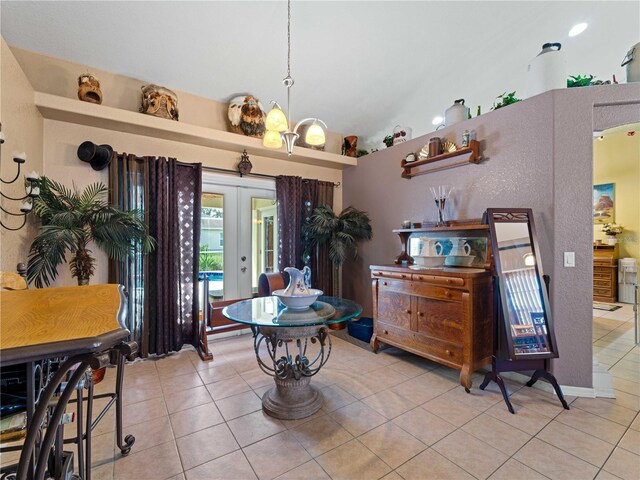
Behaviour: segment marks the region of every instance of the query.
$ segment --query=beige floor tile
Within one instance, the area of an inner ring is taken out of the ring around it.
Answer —
[[[381,478],[381,480],[403,480],[401,476],[397,473],[394,471],[393,471]]]
[[[127,435],[133,435],[136,439],[134,446],[132,448],[132,452],[139,452],[146,449],[166,442],[174,438],[169,417],[163,416],[138,424],[129,426],[126,430]]]
[[[436,451],[477,478],[484,479],[488,477],[502,465],[509,457],[486,443],[460,430],[457,430],[434,445],[432,449]]]
[[[201,368],[197,370],[200,377],[204,385],[211,383],[223,380],[238,375],[234,369],[230,365],[223,363],[217,366],[212,366],[209,368]]]
[[[640,415],[638,415],[635,419],[630,426],[631,429],[638,431],[640,431]]]
[[[488,478],[491,480],[544,480],[548,478],[525,465],[511,458],[506,462],[493,474]]]
[[[383,366],[385,367],[378,368],[366,374],[367,377],[372,379],[380,383],[385,389],[393,387],[408,380],[411,378],[391,368],[391,366]]]
[[[332,480],[314,459],[287,472],[280,476],[278,476],[276,480]]]
[[[253,389],[260,388],[266,386],[273,386],[274,382],[273,378],[265,373],[257,367],[255,367],[254,370],[247,372],[242,373],[241,376],[246,383]]]
[[[198,373],[195,370],[186,374],[171,376],[165,376],[160,378],[162,389],[165,394],[171,394],[175,392],[192,389],[204,385]]]
[[[257,477],[241,450],[238,450],[208,462],[186,471],[186,480],[255,480]]]
[[[113,463],[109,463],[92,468],[91,472],[91,476],[92,480],[113,480],[113,474],[114,472]]]
[[[428,449],[395,470],[406,480],[473,480],[474,477],[432,449]]]
[[[155,418],[168,415],[167,407],[163,398],[156,398],[126,406],[123,410],[123,423],[124,427],[140,423],[146,422]]]
[[[616,448],[602,469],[617,476],[624,480],[637,480],[640,473],[640,456],[621,448]]]
[[[550,420],[551,418],[538,414],[535,410],[520,406],[513,406],[517,414],[511,414],[504,403],[498,403],[486,411],[487,414],[512,426],[521,430],[530,435],[536,435]]]
[[[617,443],[627,429],[621,425],[577,408],[574,408],[568,411],[563,411],[555,420],[589,434],[600,439],[612,444]]]
[[[244,447],[285,430],[286,428],[281,421],[268,415],[261,410],[234,419],[228,422],[228,425],[241,447]]]
[[[235,440],[231,432],[226,424],[221,424],[178,438],[176,442],[184,470],[186,471],[234,451],[239,449],[239,445]]]
[[[555,395],[535,388],[525,387],[514,393],[510,398],[515,410],[518,410],[519,407],[524,407],[533,411],[540,415],[546,416],[551,420],[564,410],[563,406]],[[566,401],[570,403],[570,398],[565,398]]]
[[[326,415],[325,411],[321,409],[315,413],[311,416],[299,419],[288,420],[284,419],[279,419],[287,429],[290,430],[298,426]]]
[[[363,403],[359,401],[341,408],[328,415],[341,425],[354,436],[359,436],[368,431],[386,422],[386,418],[374,410]]]
[[[363,399],[362,402],[369,406],[388,419],[392,419],[416,407],[418,405],[390,390],[386,390],[370,396]]]
[[[378,479],[389,473],[392,470],[381,460],[356,439],[355,439],[315,459],[320,465],[329,475],[334,480],[367,480]]]
[[[638,396],[640,396],[640,383],[633,381],[626,380],[622,378],[614,376],[613,379],[613,386],[616,391],[621,391]]]
[[[448,422],[458,427],[459,427],[481,414],[481,412],[458,402],[440,397],[439,397],[422,405],[422,408],[438,416]]]
[[[637,412],[640,411],[640,396],[633,395],[622,391],[615,391],[616,399],[603,398],[602,400],[612,403],[619,406],[624,407]]]
[[[252,391],[247,392],[222,399],[215,402],[226,421],[228,421],[232,419],[261,409],[262,407],[261,399]]]
[[[463,387],[459,385],[440,396],[444,399],[449,399],[457,402],[475,410],[484,411],[499,402],[503,401],[502,395],[499,390],[495,391],[490,389],[482,390],[478,388],[471,388],[468,394]]]
[[[166,393],[164,397],[166,402],[168,412],[173,413],[212,402],[211,397],[205,386],[201,386],[194,388],[170,393]]]
[[[428,365],[412,363],[408,361],[402,360],[397,362],[390,364],[388,368],[392,370],[402,374],[409,378],[414,378],[427,372],[434,368],[434,367]]]
[[[552,421],[536,437],[546,442],[598,467],[602,466],[615,446],[609,443],[556,421]]]
[[[598,471],[598,468],[564,451],[550,445],[545,442],[534,438],[519,451],[513,458],[523,463],[546,476],[553,479],[562,480],[590,479],[594,478]]]
[[[161,386],[158,384],[146,384],[148,385],[137,386],[133,386],[123,389],[122,399],[123,397],[123,405],[128,405],[151,399],[162,397],[163,393]]]
[[[397,425],[424,443],[429,446],[435,443],[455,430],[456,427],[437,416],[427,411],[419,407],[393,419],[393,423]]]
[[[234,395],[249,391],[252,388],[238,375],[206,385],[206,387],[214,401],[215,400],[219,400]]]
[[[426,373],[405,382],[394,387],[393,391],[415,404],[420,405],[447,392],[455,387],[455,384],[450,380],[428,373]]]
[[[618,446],[637,455],[640,455],[640,432],[635,430],[629,429],[622,438],[619,443]],[[640,475],[640,466],[639,464],[638,469]]]
[[[595,480],[620,480],[620,477],[614,475],[604,470],[601,470],[595,478]]]
[[[173,377],[182,375],[191,374],[197,372],[193,364],[192,364],[188,359],[180,362],[175,362],[172,364],[167,364],[163,362],[158,368],[158,373],[161,379],[167,377]]]
[[[380,384],[373,379],[362,376],[355,377],[351,376],[344,376],[334,383],[358,399],[362,399],[378,392],[384,388]]]
[[[427,448],[427,446],[415,437],[391,422],[388,422],[374,429],[359,437],[360,442],[362,443],[387,464],[392,468],[396,468],[401,465]]]
[[[337,385],[332,385],[321,390],[324,399],[322,409],[326,412],[331,412],[357,401],[356,398]]]
[[[512,455],[531,439],[530,435],[491,416],[486,414],[482,414],[469,422],[462,427],[464,431],[483,441],[498,450],[510,456]]]
[[[301,425],[291,430],[291,432],[302,446],[314,457],[316,457],[333,449],[351,440],[353,436],[337,422],[328,416],[324,416]]]
[[[150,448],[138,453],[133,453],[126,457],[119,458],[115,462],[113,476],[114,480],[149,479],[165,479],[182,473],[182,467],[176,446],[175,441],[170,441],[154,447]]]
[[[614,377],[637,383],[640,382],[640,379],[636,371],[632,371],[628,369],[620,368],[616,364],[608,370]]]
[[[211,402],[199,406],[184,410],[178,412],[170,415],[170,419],[174,435],[177,438],[187,435],[224,422],[223,418],[215,404]]]
[[[578,398],[572,403],[571,407],[576,407],[625,426],[629,426],[635,417],[637,412],[622,406],[617,405],[602,398]]]
[[[272,479],[301,465],[311,460],[311,457],[295,438],[291,432],[283,432],[251,445],[243,449],[243,450],[253,469],[261,480]]]
[[[160,385],[159,375],[157,371],[136,373],[127,371],[125,371],[123,382],[124,389],[146,385]],[[106,386],[108,390],[112,389],[101,383],[96,386],[96,393],[103,390]]]

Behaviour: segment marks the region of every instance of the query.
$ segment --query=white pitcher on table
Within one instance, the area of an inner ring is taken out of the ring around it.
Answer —
[[[283,270],[289,274],[289,283],[284,291],[283,295],[291,296],[298,295],[309,295],[311,271],[309,267],[307,266],[300,270],[294,267],[287,267]]]
[[[452,248],[449,254],[451,256],[469,256],[471,252],[471,248],[464,238],[452,238],[451,240],[452,244]]]
[[[423,243],[422,248],[420,252],[420,256],[442,256],[443,248],[441,243],[435,240],[426,237],[422,237],[421,239]]]

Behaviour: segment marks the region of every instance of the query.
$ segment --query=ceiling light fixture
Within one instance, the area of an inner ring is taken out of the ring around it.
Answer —
[[[437,116],[433,118],[432,123],[433,125],[437,125],[441,124],[444,120],[443,117],[439,116]]]
[[[574,25],[568,33],[569,37],[574,37],[580,34],[585,31],[589,24],[585,23],[580,23],[575,25]]]
[[[317,118],[306,118],[297,123],[293,131],[290,127],[291,116],[290,115],[290,91],[294,81],[290,74],[291,54],[291,0],[288,0],[287,39],[287,76],[283,79],[283,83],[287,90],[287,112],[286,116],[280,105],[275,101],[270,102],[273,106],[269,112],[266,119],[266,132],[263,141],[264,146],[270,148],[281,148],[284,139],[288,155],[292,156],[294,144],[300,136],[298,132],[299,127],[304,124],[310,124],[305,135],[305,142],[310,145],[316,146],[324,144],[326,140],[325,130],[327,126],[323,121]]]

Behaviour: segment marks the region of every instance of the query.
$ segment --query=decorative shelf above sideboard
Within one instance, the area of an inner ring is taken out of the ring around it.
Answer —
[[[478,164],[482,158],[480,154],[480,143],[476,140],[470,140],[470,145],[452,152],[447,152],[439,155],[407,163],[404,159],[400,162],[403,169],[401,176],[408,179],[418,176],[471,163]],[[412,173],[412,169],[462,155],[469,155],[465,160],[440,165]]]
[[[34,103],[44,118],[117,131],[212,148],[242,152],[245,148],[248,154],[343,170],[348,167],[357,165],[357,158],[299,147],[294,150],[294,154],[289,158],[285,149],[270,149],[263,146],[261,140],[233,133],[165,119],[112,107],[84,102],[75,99],[39,92],[34,92]]]

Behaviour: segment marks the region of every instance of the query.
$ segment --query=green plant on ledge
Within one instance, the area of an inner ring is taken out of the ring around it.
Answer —
[[[514,91],[507,94],[506,92],[495,98],[500,101],[496,105],[495,101],[491,110],[495,110],[504,107],[522,101],[514,95],[517,93]]]
[[[148,233],[139,211],[122,211],[106,202],[107,188],[102,182],[90,185],[80,192],[43,176],[39,181],[40,197],[35,199],[33,210],[42,222],[41,230],[31,244],[28,262],[27,279],[38,288],[48,286],[58,275],[57,267],[64,263],[67,251],[73,255],[69,263],[72,276],[78,279],[78,285],[87,285],[94,272],[95,262],[88,247],[91,242],[106,253],[109,258],[124,261],[139,248],[145,254],[151,252],[155,246],[155,241]]]
[[[209,248],[208,244],[200,246],[199,265],[200,271],[208,271],[223,270],[223,257],[222,252],[208,252]]]
[[[590,86],[595,80],[595,76],[591,75],[585,76],[578,75],[576,76],[570,76],[567,80],[567,88],[581,87],[586,86]]]

